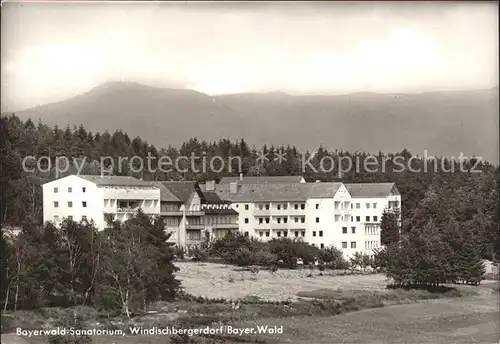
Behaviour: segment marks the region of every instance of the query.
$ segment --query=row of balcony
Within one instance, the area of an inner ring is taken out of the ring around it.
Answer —
[[[217,223],[215,224],[209,224],[211,225],[203,224],[186,224],[186,229],[189,230],[203,230],[207,228],[211,228],[215,230],[220,229],[238,229],[238,224],[236,223]]]
[[[274,209],[254,209],[253,213],[255,217],[256,216],[296,216],[305,215],[307,211],[306,209],[299,209],[297,210],[292,208],[277,210],[279,209],[272,208]],[[339,214],[344,215],[351,214],[351,209],[333,209],[333,213],[335,214]]]

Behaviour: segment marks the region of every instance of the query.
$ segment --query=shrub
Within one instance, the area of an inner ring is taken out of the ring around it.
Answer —
[[[348,264],[347,260],[344,257],[342,251],[333,246],[319,250],[318,255],[319,260],[327,264],[329,268],[334,269],[346,269]]]
[[[231,258],[232,263],[237,265],[240,266],[248,266],[253,264],[254,262],[254,255],[248,248],[244,247],[242,247],[237,250],[233,258]]]
[[[207,261],[209,257],[209,253],[208,250],[202,248],[197,246],[195,246],[189,250],[191,251],[189,252],[192,257],[192,260],[200,262]]]
[[[179,246],[175,246],[174,249],[174,255],[176,258],[181,260],[184,259],[185,255],[185,253],[184,248],[183,248]]]
[[[267,247],[264,247],[254,252],[253,253],[253,263],[254,265],[265,266],[269,266],[276,265],[278,260],[277,256],[269,251]]]
[[[217,239],[211,243],[210,250],[210,255],[213,256],[222,258],[226,263],[235,264],[235,258],[239,250],[244,248],[250,251],[257,249],[260,243],[249,238],[245,236],[238,232],[234,233],[230,232],[222,238]]]
[[[283,238],[279,239],[274,239],[269,242],[269,251],[277,256],[278,261],[281,261],[285,267],[296,267],[298,258],[302,259],[304,264],[308,264],[313,263],[318,253],[318,249],[311,245],[300,240],[292,240],[288,238]]]

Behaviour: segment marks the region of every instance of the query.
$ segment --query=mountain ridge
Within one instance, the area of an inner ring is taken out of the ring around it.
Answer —
[[[133,136],[139,136],[160,148],[179,144],[191,137],[208,140],[245,138],[247,142],[258,147],[264,144],[293,144],[299,148],[312,150],[320,144],[331,149],[395,152],[405,148],[422,156],[427,149],[428,155],[445,156],[472,155],[483,156],[493,163],[498,163],[498,87],[484,90],[428,92],[422,93],[353,93],[345,95],[293,95],[277,91],[258,93],[247,93],[213,96],[193,90],[155,87],[131,82],[112,82],[99,85],[86,92],[63,101],[42,105],[15,113],[21,118],[41,119],[48,124],[63,127],[67,125],[81,124],[93,131],[112,131],[121,129]]]

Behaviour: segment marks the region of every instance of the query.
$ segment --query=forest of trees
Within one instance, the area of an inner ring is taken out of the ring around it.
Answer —
[[[173,263],[173,248],[166,242],[168,237],[163,230],[164,226],[159,218],[153,224],[149,217],[140,211],[135,218],[125,223],[114,223],[112,227],[100,232],[90,223],[79,223],[65,220],[59,228],[48,223],[43,226],[33,225],[25,225],[19,233],[8,231],[2,234],[2,310],[32,309],[47,306],[59,306],[66,307],[82,305],[91,305],[111,315],[122,313],[130,317],[134,312],[143,311],[151,304],[159,300],[173,300],[180,288],[180,282],[173,277],[176,269]]]
[[[451,172],[447,168],[455,161],[447,159],[438,162],[413,156],[405,149],[396,153],[376,153],[377,160],[386,165],[376,171],[352,170],[339,177],[338,167],[327,173],[310,170],[301,171],[301,158],[314,155],[313,162],[329,155],[336,162],[342,157],[368,158],[370,154],[362,152],[348,152],[320,147],[314,152],[302,152],[292,145],[252,147],[242,139],[207,142],[192,138],[177,148],[172,146],[159,149],[140,138],[131,138],[123,131],[91,133],[82,126],[71,128],[50,127],[41,122],[23,121],[14,115],[1,116],[0,125],[1,144],[0,225],[18,228],[21,233],[15,238],[6,237],[2,230],[2,282],[2,300],[5,308],[32,307],[40,302],[48,302],[55,297],[59,299],[56,303],[77,304],[94,303],[104,308],[115,309],[118,305],[122,309],[142,307],[158,298],[173,297],[179,285],[173,277],[172,253],[159,226],[148,226],[144,217],[125,224],[118,231],[108,230],[105,235],[96,232],[92,225],[68,222],[59,229],[42,222],[42,184],[56,178],[54,170],[29,172],[23,171],[22,162],[25,156],[48,156],[53,165],[59,156],[85,159],[84,174],[100,174],[100,158],[104,156],[156,156],[202,156],[241,157],[244,175],[303,175],[307,181],[380,182],[395,182],[402,195],[401,222],[394,220],[399,217],[388,213],[382,218],[382,236],[387,247],[377,255],[378,264],[386,269],[388,275],[401,283],[429,281],[436,284],[446,280],[474,280],[480,267],[473,268],[481,258],[497,259],[500,251],[498,236],[498,189],[499,167],[471,158],[463,162],[466,170],[474,167],[482,172],[463,172],[457,169]],[[130,175],[147,180],[217,180],[229,174],[238,175],[240,171],[230,173],[162,172],[145,171],[134,174],[125,167],[114,174]],[[394,161],[397,157],[412,166],[427,166],[426,171],[414,172],[406,169],[396,173]],[[272,162],[272,156],[278,151],[285,151],[287,159],[284,163]],[[258,158],[258,150],[269,154],[271,161],[262,163]],[[127,252],[135,252],[141,259],[131,259]],[[154,268],[159,273],[148,273]],[[161,285],[169,286],[165,291]]]

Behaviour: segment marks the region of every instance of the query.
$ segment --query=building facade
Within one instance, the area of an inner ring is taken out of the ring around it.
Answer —
[[[401,197],[394,183],[362,183],[354,184],[332,183],[307,183],[300,177],[295,179],[285,176],[282,183],[279,177],[246,177],[238,179],[224,179],[217,185],[217,194],[223,199],[230,201],[233,207],[238,213],[239,230],[247,236],[254,237],[264,241],[282,237],[299,238],[321,248],[333,246],[343,251],[346,257],[351,257],[356,251],[373,257],[374,250],[381,248],[380,223],[385,209],[400,209]]]
[[[149,183],[130,177],[110,176],[71,175],[50,182],[43,185],[43,212],[44,222],[50,221],[57,225],[64,219],[69,219],[77,222],[93,220],[97,228],[101,230],[105,228],[107,221],[125,221],[133,216],[140,207],[146,214],[159,215],[160,211],[160,190]]]
[[[220,237],[231,230],[238,231],[238,213],[231,207],[230,202],[221,200],[215,192],[215,182],[204,184],[203,191],[198,183],[190,181],[172,182],[146,182],[130,177],[108,176],[72,175],[49,182],[43,185],[43,210],[44,222],[52,222],[57,225],[66,218],[76,222],[85,221],[92,221],[100,231],[106,228],[110,222],[117,221],[123,222],[133,217],[140,208],[146,214],[162,218],[166,232],[170,233],[169,241],[184,247],[198,245],[206,238],[213,238]]]
[[[146,214],[162,217],[166,230],[170,235],[169,241],[186,248],[198,245],[204,241],[222,237],[230,231],[239,231],[245,235],[264,241],[284,237],[301,239],[320,248],[333,246],[342,250],[346,257],[351,257],[356,251],[372,256],[374,251],[381,247],[380,234],[380,224],[384,210],[395,210],[401,207],[401,196],[394,183],[359,183],[355,184],[307,182],[301,177],[237,177],[223,178],[218,185],[212,180],[203,185],[193,181],[169,182],[146,182],[129,177],[73,175],[43,184],[44,220],[57,224],[66,217],[75,221],[93,220],[99,230],[105,229],[109,220],[127,221],[141,208]]]

